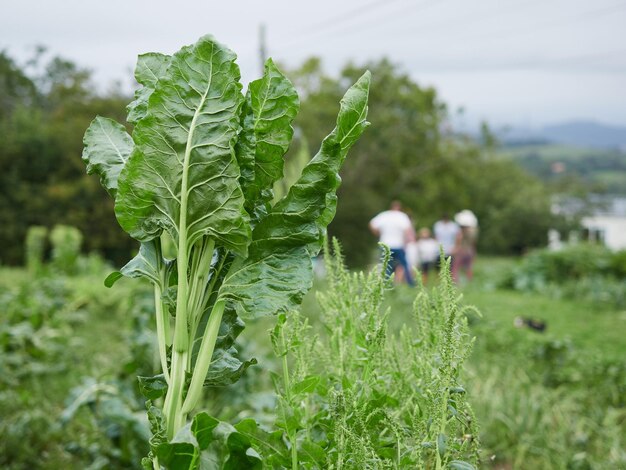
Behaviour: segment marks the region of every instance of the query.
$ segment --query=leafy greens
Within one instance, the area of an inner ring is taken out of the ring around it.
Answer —
[[[235,382],[253,361],[240,361],[232,344],[244,326],[243,320],[288,310],[298,305],[312,284],[312,257],[316,256],[336,208],[336,190],[340,183],[338,172],[348,151],[367,126],[367,101],[370,77],[367,71],[347,92],[342,99],[335,129],[323,141],[320,149],[285,196],[273,205],[273,184],[283,176],[283,159],[293,135],[292,123],[300,106],[296,89],[269,59],[262,78],[251,82],[244,96],[235,54],[210,36],[204,36],[194,45],[184,47],[172,56],[154,53],[139,56],[135,76],[141,87],[128,107],[128,121],[135,126],[131,138],[123,126],[107,118],[97,117],[85,132],[83,157],[89,173],[98,174],[105,189],[115,198],[115,213],[120,226],[141,244],[138,255],[105,282],[109,287],[122,276],[147,278],[154,287],[156,325],[162,374],[142,380],[142,389],[149,399],[165,395],[162,411],[151,405],[151,421],[154,429],[152,463],[158,468],[158,459],[174,460],[172,441],[178,433],[189,433],[188,417],[200,401],[203,385],[226,385]],[[165,236],[174,241],[176,260],[163,257]],[[191,427],[205,419],[198,414]]]

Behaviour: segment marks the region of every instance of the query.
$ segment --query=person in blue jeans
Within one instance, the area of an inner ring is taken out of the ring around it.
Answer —
[[[406,244],[412,241],[415,237],[412,224],[407,214],[402,211],[402,204],[398,201],[393,201],[389,210],[381,212],[372,219],[369,224],[369,228],[375,235],[379,237],[380,242],[388,246],[391,252],[391,259],[387,269],[387,275],[390,276],[395,270],[398,265],[402,267],[404,271],[404,278],[410,286],[414,286],[413,274],[411,269],[408,264],[406,254]]]

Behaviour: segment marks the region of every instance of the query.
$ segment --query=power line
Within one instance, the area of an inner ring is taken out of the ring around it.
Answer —
[[[313,36],[321,35],[329,32],[329,31],[342,34],[346,30],[340,28],[345,22],[349,23],[361,16],[368,14],[381,7],[386,7],[400,1],[407,2],[411,2],[399,11],[408,9],[406,7],[412,8],[430,6],[435,3],[440,3],[446,0],[427,0],[416,4],[410,0],[377,0],[361,6],[357,9],[353,9],[345,12],[340,15],[315,24],[293,34],[294,38],[280,42],[278,49],[287,49],[292,48]],[[380,22],[382,16],[376,16],[375,22]],[[356,24],[357,28],[362,30],[362,25]],[[398,10],[390,13],[398,14]]]
[[[554,20],[540,23],[531,29],[525,27],[489,32],[482,34],[470,36],[464,35],[458,35],[451,39],[457,41],[461,40],[489,38],[490,39],[498,39],[520,34],[532,34],[545,29],[550,29],[564,25],[568,25],[581,20],[594,19],[607,15],[626,8],[626,3],[619,4],[593,10],[563,17],[555,21]]]
[[[370,12],[382,6],[386,6],[401,0],[376,0],[359,7],[344,12],[339,15],[314,24],[303,30],[299,30],[297,34],[306,34],[312,32],[317,32],[342,23],[346,21]]]

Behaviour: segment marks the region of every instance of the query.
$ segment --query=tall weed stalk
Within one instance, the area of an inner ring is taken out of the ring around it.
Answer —
[[[288,468],[316,468],[339,469],[366,468],[473,468],[480,457],[477,424],[461,381],[463,364],[471,351],[472,341],[468,333],[465,314],[469,307],[464,307],[451,279],[449,263],[445,264],[438,287],[431,292],[420,286],[411,312],[392,311],[384,307],[385,296],[394,295],[384,273],[390,252],[385,251],[381,268],[367,273],[351,273],[345,268],[339,244],[333,241],[334,257],[326,250],[328,288],[317,295],[322,317],[309,320],[299,313],[280,318],[271,335],[275,353],[282,358],[282,372],[275,375],[275,385],[279,398],[277,426],[284,432],[290,447]],[[390,333],[388,328],[390,316],[406,315],[406,323],[398,333]],[[259,452],[268,454],[268,448],[258,448]]]

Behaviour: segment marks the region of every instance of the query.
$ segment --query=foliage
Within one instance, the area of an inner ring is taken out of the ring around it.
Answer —
[[[79,435],[93,443],[98,440],[81,424],[73,424],[64,431],[59,425],[58,416],[67,392],[87,369],[94,368],[102,374],[102,366],[96,364],[96,356],[85,353],[85,342],[104,341],[111,347],[107,354],[106,361],[114,361],[116,356],[115,338],[110,337],[99,319],[114,318],[118,305],[118,297],[103,293],[104,288],[93,289],[89,283],[94,273],[83,273],[85,278],[68,278],[59,272],[53,278],[46,268],[34,275],[15,270],[2,271],[0,278],[0,309],[3,313],[0,322],[0,414],[4,417],[0,423],[0,433],[3,437],[0,447],[0,466],[8,469],[37,468],[88,468],[82,457],[68,458],[67,449],[71,435]],[[84,325],[88,322],[96,329],[91,340],[84,338]],[[102,276],[102,270],[95,275]]]
[[[7,385],[15,385],[17,379],[36,374],[58,373],[63,370],[64,361],[60,360],[65,351],[65,337],[69,335],[71,330],[63,319],[63,312],[72,307],[69,301],[69,291],[63,281],[44,278],[40,278],[35,281],[18,284],[16,289],[4,291],[0,296],[0,303],[3,307],[3,320],[0,324],[0,346],[1,350],[0,371],[0,383]]]
[[[28,228],[25,244],[26,260],[25,264],[28,270],[33,274],[37,274],[43,267],[46,244],[48,236],[48,230],[46,227],[38,226],[33,226]]]
[[[480,319],[470,314],[471,335],[476,337],[471,355],[464,365],[461,379],[480,425],[481,468],[623,468],[626,464],[626,424],[623,326],[626,316],[614,309],[598,309],[596,304],[574,299],[548,297],[540,292],[528,293],[496,289],[496,281],[515,260],[478,257],[474,282],[463,289],[463,302],[477,305],[484,316]],[[65,352],[35,359],[25,355],[23,363],[36,362],[44,373],[24,373],[19,369],[4,370],[0,394],[0,466],[9,470],[56,468],[87,468],[145,441],[138,434],[136,443],[111,440],[101,424],[110,419],[99,404],[109,399],[101,394],[102,402],[89,401],[62,428],[59,424],[70,390],[81,385],[86,377],[93,377],[97,384],[110,386],[121,380],[125,387],[136,388],[135,375],[149,376],[158,362],[151,328],[154,303],[147,285],[121,281],[114,292],[101,286],[102,271],[87,272],[73,278],[57,275],[54,289],[43,273],[33,277],[22,269],[0,268],[0,309],[4,312],[28,312],[28,316],[54,308],[52,324],[63,334],[45,338],[52,346],[67,343]],[[219,420],[234,423],[241,433],[276,436],[290,465],[290,448],[284,444],[283,431],[273,425],[281,415],[267,368],[282,374],[281,357],[273,363],[271,349],[265,358],[263,347],[270,348],[265,333],[275,319],[248,323],[245,345],[239,352],[264,357],[260,366],[248,369],[241,381],[224,389],[212,388],[206,405]],[[411,313],[416,291],[399,287],[384,293],[383,314],[389,305],[387,340],[398,333],[403,323],[412,321]],[[318,337],[316,344],[328,344],[330,331],[320,324],[322,316],[314,294],[305,299],[302,315],[312,327],[301,335]],[[531,316],[548,322],[544,333],[512,327],[515,316]],[[295,377],[299,365],[295,351],[288,354],[288,371]],[[319,376],[322,385],[325,371],[310,365],[308,376]],[[287,316],[286,333],[295,327],[296,316]],[[145,410],[138,391],[134,414]],[[322,281],[314,289],[323,294],[328,288]],[[113,468],[124,468],[119,461],[111,460]],[[23,284],[23,294],[16,298]]]
[[[516,266],[507,273],[500,281],[501,286],[522,291],[541,292],[560,297],[585,299],[592,301],[597,305],[617,306],[622,307],[626,305],[626,279],[624,267],[624,251],[614,252],[603,246],[583,243],[569,246],[557,251],[552,251],[547,249],[534,251],[528,255]]]
[[[3,189],[3,196],[0,200],[0,260],[5,264],[21,264],[24,260],[24,242],[28,228],[33,225],[51,227],[58,223],[78,227],[85,236],[85,248],[89,251],[99,251],[110,259],[125,260],[134,246],[115,225],[111,212],[112,204],[96,182],[86,176],[79,158],[82,133],[96,112],[122,118],[126,98],[114,87],[101,96],[91,81],[89,72],[61,58],[49,58],[42,50],[25,65],[16,64],[5,52],[0,52],[0,136],[0,185]]]
[[[116,216],[122,228],[141,243],[139,254],[105,282],[110,286],[122,276],[147,278],[153,285],[161,375],[139,378],[142,391],[150,401],[165,396],[162,406],[148,406],[152,435],[150,456],[143,461],[146,467],[196,468],[199,460],[216,459],[226,466],[241,465],[250,451],[234,430],[201,412],[185,425],[200,400],[203,386],[227,385],[237,381],[254,360],[240,361],[232,344],[245,326],[242,320],[268,315],[297,306],[312,283],[311,257],[318,253],[326,227],[335,214],[339,169],[350,148],[366,127],[369,73],[365,73],[348,91],[342,100],[335,130],[325,138],[320,149],[285,196],[272,205],[272,186],[283,175],[283,158],[293,133],[291,123],[300,105],[294,87],[269,59],[262,78],[252,82],[244,98],[235,54],[208,35],[171,56],[153,53],[140,55],[135,76],[143,86],[128,107],[128,119],[135,127],[131,138],[117,122],[97,116],[85,133],[83,158],[88,172],[99,174],[102,185],[115,199]],[[174,260],[164,258],[160,236],[166,232],[176,248]]]
[[[584,190],[597,193],[624,194],[626,186],[626,153],[618,149],[585,148],[554,144],[537,144],[533,145],[506,146],[501,150],[502,154],[518,163],[529,172],[554,186],[561,191],[580,188]]]
[[[513,328],[509,312],[502,321],[476,322],[473,330],[482,341],[478,341],[470,366],[471,375],[468,386],[477,394],[473,404],[482,425],[481,438],[485,454],[494,456],[493,465],[497,468],[508,463],[514,468],[620,468],[626,461],[626,455],[623,451],[623,437],[626,430],[626,410],[623,397],[626,390],[626,370],[619,356],[614,358],[597,343],[594,348],[584,348],[581,342],[564,336],[556,321],[548,319],[548,334],[542,334]],[[563,323],[581,322],[583,336],[590,326],[589,306],[580,307],[580,316],[568,318],[573,313],[570,305],[563,305],[563,310],[552,312],[552,317],[563,316]]]
[[[388,252],[382,268],[368,273],[348,273],[337,250],[335,260],[327,256],[328,289],[318,293],[322,331],[316,332],[305,317],[295,314],[281,316],[271,335],[274,352],[281,361],[283,372],[274,375],[273,381],[278,397],[276,431],[266,431],[251,420],[245,420],[234,427],[253,437],[252,443],[264,460],[279,468],[355,469],[360,468],[472,468],[478,459],[478,430],[465,390],[460,384],[460,374],[471,347],[463,306],[450,278],[448,265],[444,271],[439,288],[433,293],[420,288],[413,309],[413,326],[406,325],[397,333],[388,333],[389,316],[401,313],[382,309],[388,284],[384,267],[388,259]]]
[[[290,74],[303,96],[303,110],[295,120],[295,125],[307,143],[315,144],[325,135],[321,124],[333,114],[332,104],[339,98],[344,83],[354,80],[366,67],[372,71],[373,77],[369,119],[375,125],[355,147],[342,172],[343,183],[338,193],[342,203],[328,231],[345,243],[347,264],[362,267],[372,261],[375,241],[367,229],[368,222],[377,213],[387,208],[392,199],[400,199],[418,227],[432,225],[445,212],[452,214],[469,207],[477,216],[481,227],[480,251],[491,253],[523,253],[527,248],[545,245],[547,228],[560,228],[562,222],[551,213],[549,192],[539,180],[519,168],[516,163],[496,158],[493,139],[485,138],[483,142],[457,134],[451,129],[449,112],[434,89],[420,86],[408,75],[387,60],[369,63],[364,68],[349,64],[342,69],[338,77],[330,77],[324,73],[319,59],[311,59]],[[286,159],[292,158],[300,149],[295,145]]]
[[[55,225],[50,233],[50,240],[52,247],[52,265],[54,269],[70,275],[77,273],[77,265],[81,250],[81,246],[83,239],[81,232],[77,228],[63,225]]]

